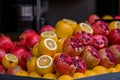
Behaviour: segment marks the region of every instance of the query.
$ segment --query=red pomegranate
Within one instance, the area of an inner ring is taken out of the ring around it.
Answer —
[[[2,63],[2,59],[6,53],[4,49],[0,49],[0,65]]]
[[[69,54],[69,55],[73,56],[80,55],[84,47],[82,43],[80,42],[81,41],[76,38],[72,36],[69,37],[64,41],[63,46],[63,53]]]
[[[99,65],[101,65],[107,68],[113,67],[115,64],[115,58],[112,52],[107,48],[102,48],[104,49],[100,49],[99,52],[101,57],[101,61],[100,61]]]
[[[80,39],[80,43],[81,41],[83,45],[90,45],[92,42],[92,35],[84,31],[80,31],[82,32],[76,32],[74,33],[74,37],[78,39],[79,41]]]
[[[97,21],[92,24],[92,28],[94,32],[94,34],[104,35],[108,35],[109,31],[108,28],[108,24],[105,22],[101,20],[99,20]]]
[[[104,48],[106,48],[108,45],[108,38],[104,35],[95,35],[94,34],[93,39],[92,45],[98,50]]]
[[[111,45],[109,48],[112,52],[115,57],[116,64],[120,63],[120,45]]]
[[[87,68],[90,69],[98,65],[101,59],[99,52],[96,50],[98,49],[96,49],[92,46],[88,45],[90,46],[86,46],[83,51],[81,55],[81,56],[85,61],[87,65]]]
[[[110,45],[116,44],[120,44],[120,29],[114,29],[110,31],[108,36],[109,44]]]
[[[6,70],[5,69],[1,64],[0,66],[0,74],[5,74]]]
[[[59,55],[54,58],[54,67],[56,71],[57,72],[61,75],[65,74],[66,75],[73,75],[75,73],[76,69],[76,68],[72,60],[72,57],[67,54],[63,54],[63,53]]]
[[[120,15],[116,15],[115,17],[114,15],[114,19],[116,19],[120,20]]]
[[[80,56],[74,56],[73,58],[72,56],[72,61],[73,61],[76,68],[76,72],[80,72],[84,73],[85,72],[87,68],[86,63]]]
[[[10,37],[6,35],[2,34],[0,36],[0,48],[6,50],[4,51],[9,52],[10,51],[12,46],[13,46],[13,43]]]

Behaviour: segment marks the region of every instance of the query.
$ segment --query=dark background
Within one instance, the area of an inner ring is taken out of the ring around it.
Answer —
[[[117,15],[119,14],[119,10],[118,5],[119,7],[119,3],[118,1],[120,0],[46,0],[44,1],[48,1],[47,10],[43,15],[43,16],[47,22],[47,24],[55,25],[55,23],[59,20],[63,18],[69,18],[74,20],[78,22],[85,21],[87,17],[91,14],[95,13],[99,15],[101,17],[107,14],[113,16]],[[25,28],[23,27],[22,27],[18,24],[20,23],[18,14],[19,12],[17,7],[16,6],[20,4],[35,4],[35,0],[0,0],[0,32],[6,32],[4,33],[11,32],[19,32],[18,28]],[[32,21],[30,22],[34,24],[29,24],[31,25],[30,27],[34,29],[36,29],[35,21]],[[27,25],[26,24],[27,28],[29,28],[29,25]],[[40,0],[43,1],[45,0]]]

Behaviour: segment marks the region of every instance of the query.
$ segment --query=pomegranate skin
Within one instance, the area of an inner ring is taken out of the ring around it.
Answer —
[[[111,45],[109,48],[112,52],[115,57],[115,60],[116,64],[120,63],[120,45]]]
[[[88,16],[87,22],[90,24],[93,24],[95,21],[100,19],[101,18],[97,15],[95,14],[91,14],[93,15]]]
[[[98,53],[97,48],[96,50],[93,46],[89,45],[90,46],[86,46],[83,51],[81,55],[81,56],[83,59],[83,61],[84,59],[87,65],[87,69],[90,69],[96,66],[100,63],[101,58],[99,52]]]
[[[59,73],[61,75],[73,75],[75,73],[76,69],[76,68],[73,63],[72,58],[72,57],[67,54],[63,54],[63,53],[59,55],[54,58],[54,65],[55,71]]]
[[[100,49],[99,51],[101,58],[101,60],[99,64],[107,68],[113,67],[115,64],[115,58],[112,52],[107,48],[102,48],[104,49]]]

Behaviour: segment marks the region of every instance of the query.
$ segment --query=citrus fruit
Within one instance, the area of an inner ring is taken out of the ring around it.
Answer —
[[[18,65],[18,59],[15,55],[11,54],[5,54],[2,60],[2,62],[3,66],[7,69],[13,66]]]
[[[41,75],[38,73],[34,71],[35,72],[30,72],[28,76],[30,77],[41,78]]]
[[[37,61],[37,57],[30,57],[27,61],[27,69],[30,73],[31,72],[35,71],[36,65],[35,65]]]
[[[83,73],[77,72],[75,73],[74,73],[72,77],[73,77],[73,79],[83,78],[87,76]]]
[[[57,43],[55,42],[56,41],[50,38],[47,38],[43,40],[40,40],[38,45],[39,49],[38,48],[40,55],[45,55],[54,56],[57,51]]]
[[[41,56],[37,59],[36,68],[37,72],[41,74],[42,75],[46,74],[47,73],[53,72],[54,71],[53,66],[53,58],[51,56],[47,55],[43,55]]]
[[[39,42],[35,44],[32,49],[32,55],[38,57],[40,56],[40,54],[38,50],[38,46]]]
[[[63,22],[69,25],[73,28],[73,31],[77,26],[77,22],[71,19],[62,19]]]
[[[118,64],[116,64],[115,67],[119,73],[120,71],[120,63]]]
[[[95,71],[91,70],[87,70],[86,69],[85,74],[87,77],[92,76],[93,76],[97,75]]]
[[[75,32],[84,31],[88,33],[93,34],[93,30],[91,26],[86,23],[82,22],[80,23],[79,23],[75,30]]]
[[[63,20],[61,20],[57,22],[55,26],[55,31],[59,39],[60,38],[67,38],[67,37],[72,35],[73,33],[73,29],[70,25],[66,24]]]
[[[69,75],[62,75],[57,79],[60,80],[73,80],[73,78]]]
[[[111,73],[118,72],[118,70],[114,67],[112,67],[107,70]]]
[[[109,30],[114,30],[112,29],[119,28],[120,30],[120,21],[113,21],[111,22],[110,22],[108,26]]]
[[[59,39],[57,43],[57,52],[62,52],[63,50],[62,51],[64,40],[65,42],[65,38],[61,38],[63,39]]]
[[[104,20],[112,20],[114,18],[110,15],[105,15],[101,18]]]
[[[51,31],[44,31],[46,32],[42,32],[40,36],[40,40],[48,38],[51,38],[54,39],[57,43],[58,39],[58,38],[55,32]]]
[[[106,67],[102,66],[98,65],[100,66],[96,66],[93,68],[93,72],[94,71],[99,75],[100,74],[104,74],[109,73],[108,69]]]
[[[44,74],[42,78],[52,79],[56,79],[57,77],[57,75],[53,73],[48,73]]]
[[[28,76],[28,73],[24,70],[20,70],[16,72],[15,75],[18,76]]]

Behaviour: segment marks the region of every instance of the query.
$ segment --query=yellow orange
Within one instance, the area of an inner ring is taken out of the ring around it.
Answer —
[[[55,42],[56,41],[50,38],[45,38],[47,39],[41,40],[40,41],[38,45],[39,49],[38,48],[40,55],[48,55],[53,57],[57,51],[57,43]]]
[[[37,57],[30,57],[27,61],[27,70],[30,72],[34,72],[36,68]]]
[[[114,21],[110,22],[108,26],[109,30],[112,30],[118,28],[120,29],[120,21]]]
[[[115,67],[119,73],[120,71],[120,63],[118,64],[116,64]]]
[[[78,72],[74,73],[72,77],[73,77],[73,79],[85,78],[87,76],[83,73]]]
[[[28,76],[28,73],[24,70],[20,70],[16,72],[15,75],[18,76]]]
[[[47,73],[45,74],[44,74],[42,78],[51,79],[57,79],[57,75],[53,73]]]
[[[35,72],[30,72],[28,76],[30,77],[41,78],[41,75],[39,73]]]
[[[7,69],[13,66],[18,65],[18,59],[15,55],[11,54],[5,54],[2,60],[2,65]]]
[[[114,18],[110,15],[105,15],[101,18],[104,20],[112,20]]]
[[[39,42],[35,44],[32,49],[32,55],[36,57],[39,57],[40,55],[39,51],[38,50],[38,46]]]
[[[107,70],[111,73],[118,72],[118,70],[114,67],[112,67]]]
[[[36,66],[36,70],[39,74],[43,75],[47,73],[50,73],[54,71],[53,64],[53,58],[51,56],[47,55],[44,55],[40,56],[37,60]]]
[[[72,35],[74,31],[72,27],[64,22],[65,21],[62,20],[58,21],[55,25],[55,31],[59,39],[60,38],[67,38],[67,37]]]
[[[87,70],[86,69],[85,74],[87,77],[92,76],[98,75],[97,74],[95,71],[91,70]]]
[[[69,75],[62,75],[57,79],[60,80],[73,80],[73,78]]]
[[[75,32],[84,31],[88,33],[93,34],[93,30],[91,26],[89,24],[82,22],[78,24],[75,30]]]

